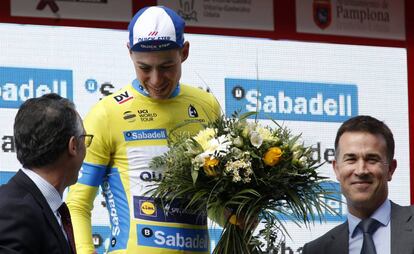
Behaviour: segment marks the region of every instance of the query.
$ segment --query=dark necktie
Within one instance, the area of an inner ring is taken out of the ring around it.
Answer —
[[[72,224],[69,210],[66,204],[66,203],[63,202],[61,206],[59,207],[58,211],[61,217],[62,224],[67,236],[67,238],[73,254],[76,254],[76,250],[74,237]]]
[[[363,243],[361,251],[361,254],[376,254],[376,251],[372,236],[373,233],[378,229],[381,224],[377,220],[370,218],[369,218],[362,220],[358,225],[358,226],[363,232]]]

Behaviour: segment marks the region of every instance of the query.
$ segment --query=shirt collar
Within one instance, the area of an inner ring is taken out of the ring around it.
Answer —
[[[150,97],[148,92],[140,83],[137,79],[134,79],[132,83],[132,85],[135,89],[136,90],[141,94],[147,97]],[[169,98],[171,98],[175,97],[179,94],[180,90],[180,84],[177,84],[177,85],[173,92],[170,96]]]
[[[391,203],[389,199],[386,199],[382,205],[369,217],[373,218],[380,222],[383,226],[387,226],[390,221],[391,211]],[[355,237],[360,230],[357,227],[361,219],[349,213],[347,214],[349,230],[351,237]]]
[[[57,190],[47,181],[35,172],[31,170],[27,169],[22,169],[23,172],[32,180],[42,193],[53,212],[56,213],[56,212],[61,205],[63,203],[62,198]]]

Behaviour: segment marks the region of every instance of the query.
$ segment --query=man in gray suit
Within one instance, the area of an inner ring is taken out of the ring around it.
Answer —
[[[414,253],[414,208],[409,206],[405,207],[397,205],[388,199],[388,185],[397,166],[397,162],[394,158],[395,143],[391,130],[382,122],[370,116],[356,116],[343,123],[336,134],[335,147],[336,152],[333,166],[337,179],[340,183],[342,192],[346,199],[348,211],[347,221],[331,230],[319,238],[303,246],[303,254],[322,254],[326,253],[343,254],[347,253],[354,254],[376,254],[397,254]]]

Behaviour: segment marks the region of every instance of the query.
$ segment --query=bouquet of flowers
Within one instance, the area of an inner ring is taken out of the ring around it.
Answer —
[[[164,178],[157,185],[153,195],[167,204],[177,199],[184,199],[188,200],[183,208],[204,213],[207,207],[209,216],[224,228],[213,253],[255,253],[272,252],[276,250],[278,237],[276,232],[288,233],[278,215],[290,216],[298,223],[308,223],[315,218],[315,213],[322,214],[322,209],[329,209],[325,201],[327,192],[319,185],[324,178],[318,174],[316,162],[312,158],[310,148],[300,143],[300,135],[292,135],[290,130],[274,122],[277,128],[271,128],[247,119],[253,112],[239,116],[236,112],[231,118],[221,117],[194,136],[177,135],[169,143],[170,150],[162,156],[154,158],[151,165],[155,167],[165,167]],[[255,230],[260,223],[264,224],[261,230]]]

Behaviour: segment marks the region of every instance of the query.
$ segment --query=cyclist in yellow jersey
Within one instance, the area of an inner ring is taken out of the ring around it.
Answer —
[[[206,214],[193,214],[181,211],[179,207],[169,207],[168,213],[164,214],[163,210],[155,206],[155,202],[144,195],[153,183],[162,179],[162,170],[149,168],[148,164],[152,158],[167,151],[167,137],[171,134],[171,130],[181,125],[180,131],[186,131],[194,134],[201,129],[202,125],[214,120],[220,116],[220,107],[214,96],[200,89],[178,83],[181,76],[181,64],[187,59],[189,52],[189,42],[183,40],[184,22],[173,10],[160,6],[153,6],[142,9],[134,16],[129,25],[129,37],[128,48],[137,76],[133,82],[111,96],[106,97],[96,104],[85,118],[84,123],[87,132],[94,135],[94,141],[88,150],[77,184],[71,187],[67,198],[67,202],[71,212],[78,254],[89,254],[94,253],[91,228],[91,211],[99,186],[101,186],[106,200],[111,226],[109,253],[113,254],[122,253],[209,253],[209,241]]]

